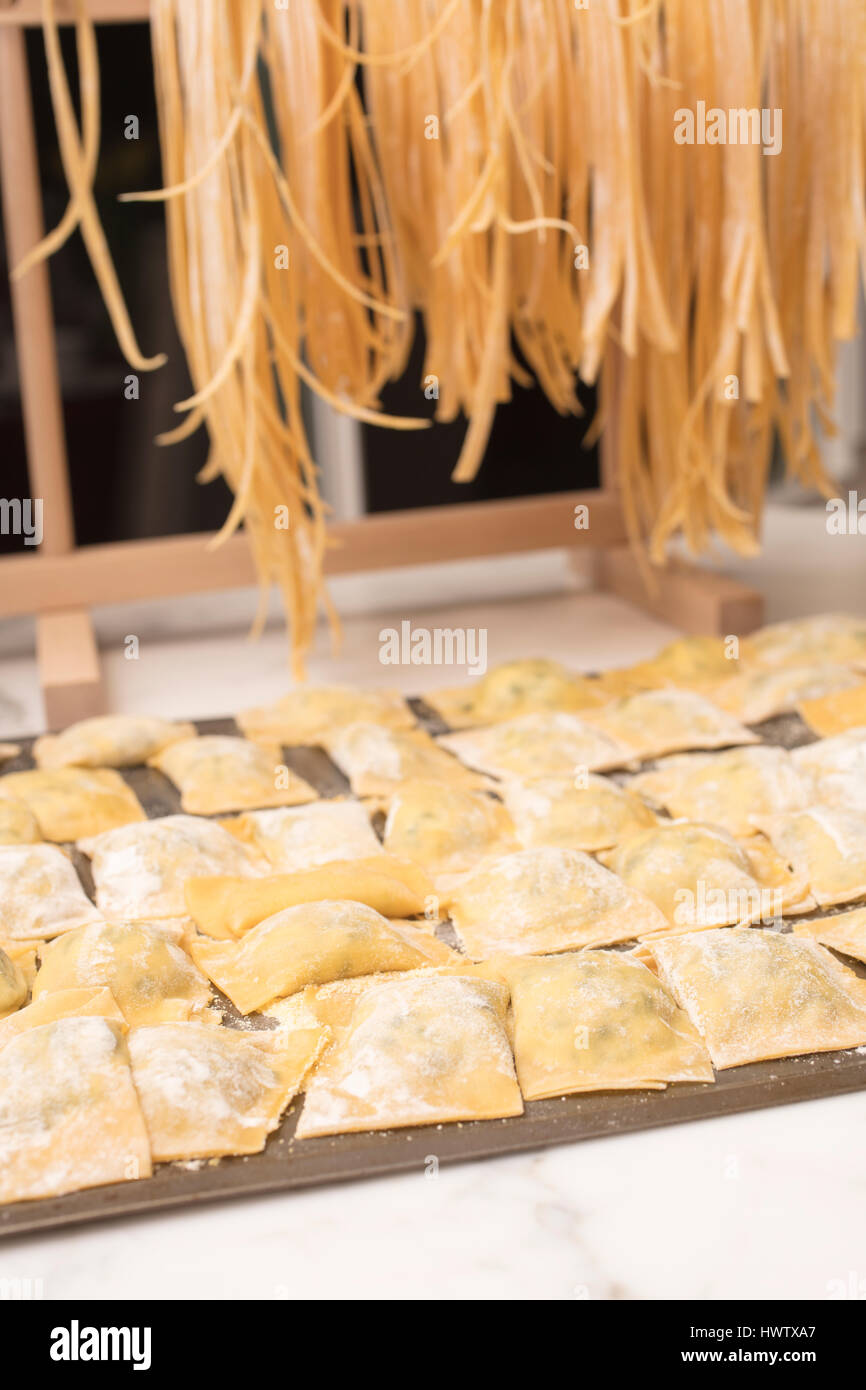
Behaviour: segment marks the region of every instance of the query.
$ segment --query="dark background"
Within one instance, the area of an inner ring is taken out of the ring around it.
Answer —
[[[77,538],[80,544],[214,529],[221,524],[229,505],[229,493],[221,479],[202,487],[194,478],[208,456],[205,432],[168,449],[155,446],[153,436],[180,423],[171,406],[191,391],[169,299],[162,210],[160,204],[120,204],[120,192],[161,186],[161,176],[148,26],[104,25],[98,30],[102,86],[102,144],[96,184],[97,201],[136,332],[145,354],[167,351],[170,361],[161,371],[140,375],[140,400],[125,400],[123,387],[128,368],[119,352],[79,234],[50,263]],[[496,467],[483,466],[474,483],[458,486],[449,481],[466,424],[462,421],[411,434],[363,427],[367,501],[371,511],[592,487],[598,478],[596,451],[581,451],[580,442],[592,416],[592,393],[581,394],[588,413],[581,419],[559,417],[539,391],[516,388],[513,402],[499,409],[488,453],[496,456]],[[4,246],[0,258],[0,496],[29,496]],[[30,31],[27,38],[41,166],[46,230],[58,223],[68,198],[57,146],[40,32]],[[382,400],[386,410],[408,415],[434,411],[421,392],[423,341],[419,334],[405,377],[387,387]],[[62,42],[73,89],[77,83],[73,33],[66,29]],[[123,122],[130,113],[140,117],[140,139],[125,140]],[[0,551],[19,548],[22,538],[0,536]]]

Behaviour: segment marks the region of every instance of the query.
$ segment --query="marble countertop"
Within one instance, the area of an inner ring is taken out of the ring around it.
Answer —
[[[557,1299],[866,1297],[866,1098],[856,1094],[440,1169],[435,1179],[418,1173],[313,1190],[211,1205],[0,1243],[0,1298],[9,1281],[35,1281],[45,1298],[289,1299],[294,1298]],[[121,635],[139,631],[131,611],[115,615],[105,653],[111,708],[181,716],[212,717],[280,694],[287,681],[284,636],[276,629],[253,645],[239,632],[185,636],[151,625],[137,661],[124,660]],[[486,628],[491,662],[540,653],[592,669],[647,657],[676,633],[610,597],[585,593],[536,594],[527,598],[411,611],[413,624]],[[317,656],[310,667],[312,679],[396,685],[409,693],[460,682],[463,673],[434,668],[382,667],[378,662],[379,632],[409,616],[407,590],[400,589],[401,610],[350,617],[340,657]],[[21,655],[0,661],[0,736],[34,732],[42,722],[33,658]],[[201,619],[220,611],[220,598],[199,599]]]

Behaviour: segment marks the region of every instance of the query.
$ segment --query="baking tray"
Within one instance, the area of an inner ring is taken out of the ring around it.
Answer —
[[[866,1089],[866,1051],[857,1049],[755,1063],[720,1073],[715,1084],[678,1084],[663,1091],[603,1092],[528,1102],[522,1117],[293,1140],[302,1101],[292,1106],[260,1155],[159,1165],[152,1178],[0,1207],[0,1237],[14,1237],[114,1217],[140,1215],[214,1200],[263,1194],[404,1172],[429,1170],[432,1159],[444,1164],[475,1160],[846,1093]],[[285,749],[285,760],[325,796],[346,794],[348,782],[320,749]],[[157,771],[138,767],[122,773],[152,817],[179,812],[179,798],[173,786]],[[791,748],[812,741],[812,736],[797,715],[768,721],[757,728],[764,741]],[[420,722],[433,733],[445,728],[421,701],[411,702]],[[197,721],[201,733],[235,733],[233,719]],[[23,752],[4,772],[31,767],[30,740],[21,741]],[[91,889],[88,861],[77,854],[76,861],[86,888]],[[845,963],[866,977],[866,970],[845,959]]]

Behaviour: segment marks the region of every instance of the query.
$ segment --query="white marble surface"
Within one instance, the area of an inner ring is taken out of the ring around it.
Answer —
[[[866,1102],[856,1095],[456,1166],[429,1180],[424,1173],[189,1209],[145,1219],[102,1224],[69,1233],[0,1242],[0,1290],[3,1280],[40,1280],[45,1298],[285,1299],[298,1298],[572,1299],[825,1297],[844,1285],[866,1294]],[[589,670],[650,655],[673,632],[608,597],[576,593],[540,596],[545,567],[535,566],[532,598],[423,610],[417,588],[390,580],[379,596],[400,593],[400,605],[387,612],[350,618],[340,659],[316,655],[312,678],[395,684],[419,692],[455,679],[441,668],[382,668],[378,663],[378,632],[406,617],[423,626],[486,626],[492,662],[531,652],[559,657]],[[257,646],[238,634],[158,638],[152,619],[137,662],[124,660],[118,638],[144,627],[139,613],[123,611],[110,618],[106,656],[112,705],[118,709],[206,717],[277,695],[286,685],[285,649],[280,632],[268,632]],[[42,721],[33,659],[23,656],[0,662],[0,736],[34,731]],[[817,558],[808,607],[849,607],[855,592]],[[785,573],[795,561],[792,548],[761,563],[774,618],[792,610]],[[222,611],[219,599],[197,600],[203,629]],[[483,595],[495,570],[477,571],[473,592]]]

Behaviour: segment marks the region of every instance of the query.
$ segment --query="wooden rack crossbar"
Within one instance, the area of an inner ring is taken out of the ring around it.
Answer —
[[[247,586],[256,582],[252,559],[242,534],[212,551],[204,534],[78,548],[75,541],[49,271],[43,263],[10,286],[31,496],[43,500],[44,536],[37,553],[0,557],[0,618],[33,613],[37,620],[37,650],[48,725],[54,728],[102,710],[105,696],[89,607],[107,601],[120,602]],[[337,574],[540,549],[580,546],[598,553],[597,578],[601,586],[647,608],[687,631],[748,632],[762,620],[761,596],[728,578],[690,566],[676,565],[660,573],[652,595],[647,593],[628,546],[622,508],[612,468],[615,409],[602,447],[602,486],[598,490],[378,514],[332,526],[326,571]],[[9,267],[19,262],[44,235],[40,177],[24,31],[42,22],[42,0],[0,0],[0,187]],[[88,0],[89,15],[98,24],[147,21],[151,0]],[[56,17],[65,24],[75,20],[75,0],[55,0]],[[589,507],[589,527],[575,527],[575,506]]]

